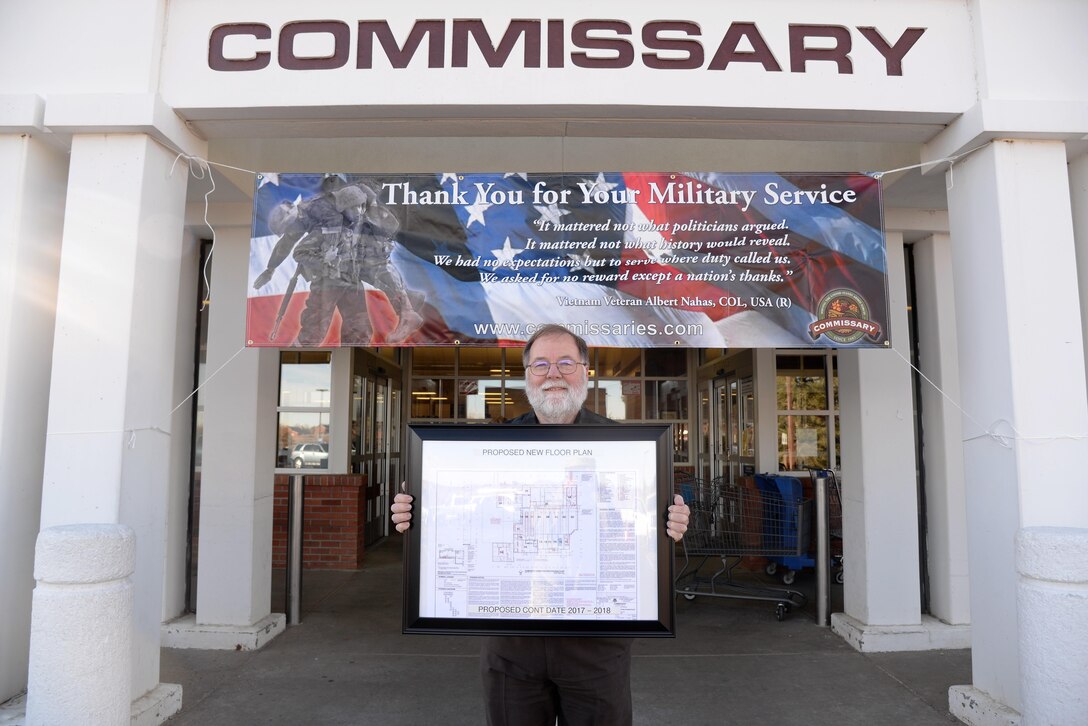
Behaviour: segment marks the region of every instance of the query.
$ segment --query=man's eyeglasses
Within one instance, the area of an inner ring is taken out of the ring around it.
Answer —
[[[553,364],[556,367],[560,374],[568,375],[574,372],[578,366],[584,366],[588,364],[568,359],[562,359],[554,363],[555,364],[543,360],[534,362],[529,365],[528,369],[533,375],[540,376],[547,376]]]

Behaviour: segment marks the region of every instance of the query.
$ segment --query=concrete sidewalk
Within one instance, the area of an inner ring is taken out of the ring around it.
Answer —
[[[238,652],[162,649],[161,682],[183,684],[183,710],[167,722],[173,726],[280,724],[478,725],[484,723],[478,663],[479,640],[473,637],[407,636],[400,634],[400,544],[393,538],[368,551],[364,569],[352,572],[306,572],[303,590],[302,624],[290,628],[260,651]],[[636,724],[700,724],[913,725],[960,723],[947,712],[948,687],[971,682],[970,650],[864,655],[855,651],[829,629],[815,626],[812,604],[777,622],[772,603],[702,597],[676,600],[677,639],[643,639],[635,643],[632,682]],[[811,587],[812,574],[800,575],[795,588]]]

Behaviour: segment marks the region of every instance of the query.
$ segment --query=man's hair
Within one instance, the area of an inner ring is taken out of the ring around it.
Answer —
[[[585,340],[562,325],[556,324],[547,324],[538,328],[527,341],[523,350],[523,366],[528,367],[530,352],[533,345],[539,338],[551,336],[564,335],[571,337],[575,342],[578,349],[578,353],[582,363],[588,364],[588,346]]]

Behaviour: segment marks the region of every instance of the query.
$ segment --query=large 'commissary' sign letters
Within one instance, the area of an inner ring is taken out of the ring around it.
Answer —
[[[830,62],[839,74],[854,74],[855,55],[867,63],[882,63],[886,76],[903,76],[903,60],[927,30],[913,26],[889,33],[873,26],[788,24],[785,46],[774,48],[754,22],[733,22],[725,27],[703,27],[689,19],[655,20],[636,27],[622,19],[512,19],[501,32],[478,19],[416,19],[407,33],[395,33],[387,20],[294,20],[274,29],[264,22],[236,22],[219,25],[211,31],[208,46],[208,67],[216,71],[259,71],[274,63],[285,70],[325,70],[342,68],[351,63],[359,70],[382,66],[405,69],[415,58],[426,58],[426,68],[467,68],[473,58],[489,67],[560,68],[567,66],[600,69],[620,69],[639,65],[654,69],[724,71],[732,64],[754,64],[769,72],[805,73],[813,63]],[[299,49],[307,43],[321,43],[322,50],[314,52]],[[861,46],[862,53],[853,53],[855,45]]]

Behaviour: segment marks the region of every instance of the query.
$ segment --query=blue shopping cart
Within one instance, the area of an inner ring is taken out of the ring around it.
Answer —
[[[763,520],[763,531],[764,543],[768,551],[791,551],[786,555],[769,555],[765,571],[772,576],[782,570],[781,578],[784,585],[794,584],[797,571],[815,566],[815,561],[808,551],[811,534],[811,504],[804,499],[802,482],[796,477],[765,474],[757,474],[754,480],[765,502],[774,504],[766,508]]]

